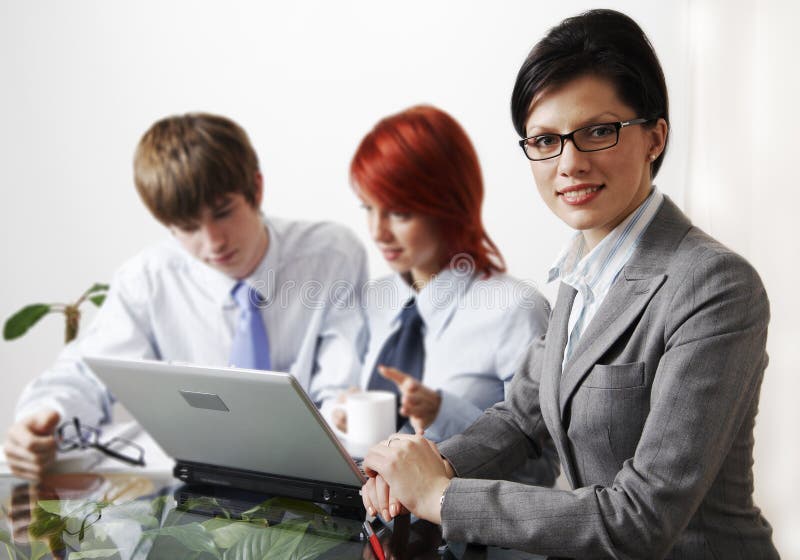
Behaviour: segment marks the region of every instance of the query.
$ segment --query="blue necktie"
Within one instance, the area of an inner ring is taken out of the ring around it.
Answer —
[[[422,328],[424,323],[415,304],[415,300],[411,299],[404,307],[400,316],[400,326],[385,342],[376,360],[367,388],[369,390],[380,390],[391,391],[398,395],[398,405],[401,397],[397,386],[391,381],[383,377],[377,369],[381,365],[395,368],[419,380],[422,378],[425,359],[425,352]],[[407,418],[397,415],[397,427],[398,431],[404,424]]]
[[[240,368],[270,370],[271,364],[269,342],[258,304],[262,301],[260,294],[255,290],[250,288],[245,282],[240,281],[233,288],[231,294],[240,310],[240,315],[234,333],[229,362],[231,366]]]

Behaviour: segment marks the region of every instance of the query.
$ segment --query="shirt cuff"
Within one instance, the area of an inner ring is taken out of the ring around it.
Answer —
[[[67,418],[67,414],[63,406],[56,399],[48,398],[43,398],[17,407],[14,422],[17,423],[35,414],[47,409],[55,410],[59,415],[59,424],[68,420],[71,418]]]

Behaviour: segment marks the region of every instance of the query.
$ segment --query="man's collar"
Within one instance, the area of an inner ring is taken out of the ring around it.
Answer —
[[[269,243],[265,254],[260,262],[249,276],[243,279],[250,287],[258,291],[267,303],[273,300],[276,289],[276,275],[280,265],[280,241],[268,219],[264,217],[263,222],[268,231],[269,237]],[[190,270],[197,278],[201,285],[209,291],[214,301],[221,307],[231,307],[235,305],[231,293],[238,280],[227,275],[187,254]]]
[[[264,216],[263,221],[268,234],[268,246],[265,254],[260,262],[249,276],[244,279],[252,288],[258,291],[267,304],[271,304],[274,299],[277,287],[277,271],[280,270],[282,257],[280,240],[274,229],[268,220]]]

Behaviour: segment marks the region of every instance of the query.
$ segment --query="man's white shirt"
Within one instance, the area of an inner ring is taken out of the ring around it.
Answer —
[[[55,408],[64,420],[76,416],[91,426],[110,421],[113,397],[80,359],[88,355],[184,362],[210,366],[227,366],[239,309],[230,295],[236,280],[204,264],[185,252],[174,239],[169,239],[129,260],[115,273],[107,299],[93,321],[78,340],[65,347],[54,365],[28,385],[17,403],[17,420],[44,408]],[[357,383],[365,337],[359,290],[366,280],[366,257],[363,247],[351,232],[340,225],[264,218],[270,237],[268,250],[261,263],[245,281],[266,299],[261,311],[269,340],[273,370],[292,373],[316,403],[329,405],[342,389]]]

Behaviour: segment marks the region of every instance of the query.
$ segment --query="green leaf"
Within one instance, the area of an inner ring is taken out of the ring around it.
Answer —
[[[295,532],[300,534],[301,538],[298,542],[296,547],[291,553],[292,560],[312,560],[317,558],[347,539],[335,538],[330,537],[308,532],[309,527],[313,524],[297,519],[284,522],[279,527],[291,532]]]
[[[82,510],[85,506],[86,502],[81,500],[39,500],[36,505],[47,513],[62,517],[66,517]]]
[[[215,517],[207,520],[201,523],[201,524],[207,531],[212,532],[222,527],[226,527],[233,523],[238,521],[233,521],[229,519],[221,517]]]
[[[142,533],[149,529],[157,529],[159,525],[155,518],[146,521],[147,525],[133,517],[129,518],[124,518],[120,517],[115,519],[104,513],[102,519],[86,530],[86,540],[82,541],[79,549],[84,550],[91,548],[104,548],[106,543],[113,543],[119,546],[134,533]]]
[[[241,514],[242,519],[250,521],[258,519],[265,519],[271,521],[281,520],[287,512],[297,515],[302,516],[327,515],[325,510],[310,502],[288,498],[280,497],[276,497],[268,500],[246,511]]]
[[[308,522],[297,520],[290,520],[279,525],[259,530],[248,534],[234,546],[228,549],[223,556],[224,560],[283,560],[287,559],[298,560],[309,560],[317,558],[341,543],[341,540],[328,538],[306,532],[309,526]]]
[[[6,551],[6,554],[9,559],[13,559],[16,560],[18,556],[14,551],[17,548],[10,545],[3,543],[4,546]],[[18,555],[22,558],[24,558],[24,556],[20,555]]]
[[[196,511],[213,512],[226,518],[230,518],[231,516],[230,511],[220,505],[216,498],[203,496],[190,498],[181,506],[180,511],[185,512]]]
[[[96,559],[101,558],[110,558],[115,556],[119,556],[119,550],[115,548],[108,549],[100,549],[72,552],[69,555],[70,560]]]
[[[212,531],[213,538],[217,546],[221,549],[227,549],[232,547],[252,533],[265,530],[265,528],[252,525],[246,522],[228,522],[226,526],[217,528]]]
[[[101,295],[98,295],[90,297],[89,299],[95,306],[100,307],[104,302],[106,298],[105,294]]]
[[[32,521],[28,529],[30,536],[37,539],[47,536],[60,535],[66,525],[66,520],[55,514],[52,514],[40,509],[34,509],[32,516]]]
[[[187,551],[206,552],[212,555],[216,558],[220,557],[212,536],[203,526],[195,522],[190,524],[162,528],[145,532],[146,536],[170,536],[176,539],[185,547]]]
[[[23,308],[7,320],[4,326],[3,336],[5,340],[12,340],[20,337],[24,334],[45,315],[51,310],[51,306],[47,304],[32,304]]]
[[[315,535],[307,535],[302,540],[295,553],[292,560],[315,560],[320,557],[328,551],[341,544],[343,540]]]
[[[143,530],[155,528],[159,527],[159,521],[153,514],[152,505],[145,501],[137,500],[117,505],[113,504],[106,507],[103,511],[103,521],[118,520],[127,523],[134,522],[139,524]]]
[[[262,505],[285,510],[295,514],[327,515],[327,512],[322,508],[312,502],[303,500],[285,497],[275,497],[265,502]]]
[[[110,287],[109,284],[96,283],[92,285],[92,287],[85,293],[90,294],[95,293],[103,291],[108,291]]]
[[[11,537],[10,533],[4,530],[0,529],[0,541],[4,546],[9,559],[17,558],[19,552],[17,547],[14,543]],[[19,556],[24,558],[24,555],[19,554]]]
[[[172,499],[171,496],[164,495],[153,499],[150,505],[150,514],[155,517],[160,519],[161,518],[168,501]]]
[[[30,543],[31,549],[30,560],[40,560],[46,556],[50,555],[51,551],[49,545],[41,541],[34,541]]]
[[[293,554],[303,537],[303,533],[298,531],[286,530],[277,526],[268,528],[249,534],[234,546],[226,551],[223,557],[224,560],[268,560],[279,559],[283,560],[293,558]]]

